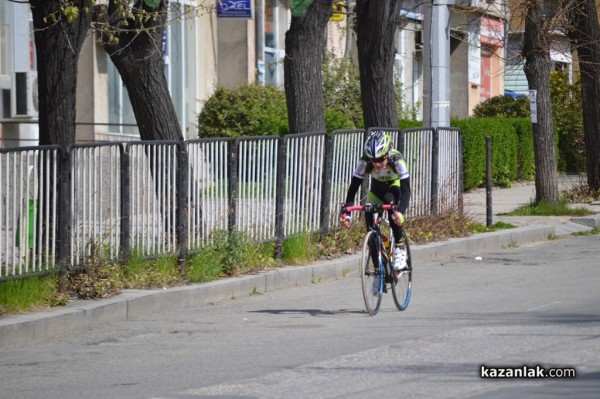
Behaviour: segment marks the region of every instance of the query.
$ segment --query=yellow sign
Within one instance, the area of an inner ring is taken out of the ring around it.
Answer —
[[[338,1],[334,3],[333,4],[333,13],[329,20],[331,22],[339,22],[344,21],[345,17],[346,9],[346,5],[345,1]]]

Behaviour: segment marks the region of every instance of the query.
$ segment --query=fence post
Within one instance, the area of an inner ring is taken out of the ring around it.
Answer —
[[[431,215],[436,216],[438,215],[439,210],[438,187],[439,189],[439,170],[440,166],[439,153],[439,133],[437,128],[433,128],[432,135],[432,165],[431,178],[432,182],[431,187]]]
[[[236,212],[236,193],[238,186],[238,139],[230,141],[230,148],[228,154],[229,173],[228,186],[228,201],[229,205],[228,214],[228,228],[229,234],[235,230],[237,213]]]
[[[328,133],[325,137],[323,168],[321,199],[320,230],[321,234],[327,233],[329,229],[331,209],[331,188],[333,145],[334,137]]]
[[[123,260],[130,256],[130,214],[131,210],[130,197],[130,192],[131,188],[130,181],[130,154],[123,145],[120,148],[121,156],[120,175],[121,185],[120,200],[121,214],[120,237],[121,260]]]
[[[459,208],[462,214],[464,211],[464,181],[463,158],[463,151],[462,132],[459,128],[457,132],[458,136],[459,147],[458,154],[458,174],[459,172],[458,180],[459,188],[458,186],[459,192]]]
[[[70,147],[67,147],[63,152],[62,148],[59,152],[59,157],[58,202],[57,216],[58,226],[57,230],[58,252],[58,258],[57,262],[59,269],[59,291],[66,294],[67,287],[67,283],[66,279],[69,266],[69,239],[71,220],[70,196],[71,180],[72,177],[70,173],[71,167]]]
[[[406,160],[405,145],[405,133],[404,129],[398,131],[398,144],[397,149],[402,155]]]
[[[179,265],[184,276],[186,271],[185,264],[187,254],[188,202],[189,160],[186,143],[184,142],[178,145],[179,151],[178,166],[177,195],[177,237],[178,259]]]
[[[492,220],[492,162],[492,140],[490,136],[485,137],[486,145],[486,226],[491,227],[493,223]]]
[[[286,184],[285,179],[286,169],[285,171],[287,154],[285,139],[281,138],[278,138],[279,144],[276,175],[276,190],[275,213],[275,258],[278,260],[282,259],[283,252],[284,230],[285,219],[284,210],[286,191]]]

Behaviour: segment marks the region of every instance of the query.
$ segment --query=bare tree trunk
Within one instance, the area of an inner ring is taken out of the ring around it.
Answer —
[[[120,14],[118,1],[110,0],[107,14],[99,10],[96,15],[100,22],[108,21],[113,28],[112,38],[106,31],[103,35],[103,45],[119,72],[128,93],[142,140],[184,140],[174,106],[169,93],[168,86],[164,72],[164,63],[162,46],[163,36],[167,22],[168,0],[162,0],[157,8],[150,7],[143,1],[137,1],[133,7],[134,11],[139,12],[145,11],[153,16],[146,21],[133,17]],[[126,24],[125,31],[121,24]]]
[[[584,131],[588,187],[595,191],[600,190],[600,114],[598,110],[598,104],[600,100],[600,27],[597,16],[597,8],[594,0],[575,0],[571,1],[563,1],[563,5],[571,25],[569,33],[573,46],[577,51],[580,67],[582,88]]]
[[[403,3],[401,0],[358,0],[356,8],[357,16],[357,42],[361,89],[361,98],[365,128],[374,127],[390,127],[394,128],[398,126],[398,118],[396,106],[393,70],[395,54],[394,41],[398,15]]]
[[[64,148],[75,142],[75,104],[77,81],[77,61],[92,18],[92,12],[79,11],[79,16],[72,21],[68,21],[60,8],[65,4],[59,0],[29,0],[32,10],[38,73],[39,127],[39,140],[41,145],[57,144]],[[91,10],[92,4],[91,0],[75,0],[71,6],[82,10],[86,8]]]
[[[75,0],[69,5],[60,0],[29,0],[32,11],[38,75],[39,127],[39,145],[60,145],[64,151],[70,145],[75,143],[76,99],[77,75],[77,61],[92,19],[92,12],[84,12],[92,9],[92,0]],[[66,260],[66,254],[61,250],[68,240],[68,226],[70,222],[64,210],[58,213],[57,226],[51,226],[52,222],[43,218],[43,214],[54,214],[52,202],[43,202],[37,214],[39,224],[49,223],[43,227],[44,233],[38,237],[40,248],[44,246],[46,235],[53,231],[58,231],[58,249],[57,253],[60,263]],[[58,197],[60,208],[65,197],[64,185],[58,186],[47,185],[44,189],[50,191],[50,197]],[[62,272],[58,287],[62,293],[66,291],[66,279]],[[79,15],[71,21],[66,16],[68,10],[72,12],[79,9]],[[49,175],[59,174],[60,170],[49,170]],[[45,178],[41,175],[37,181],[42,182]],[[50,247],[43,250],[51,252]]]
[[[322,65],[323,53],[326,42],[326,33],[327,23],[333,12],[332,5],[333,0],[313,0],[312,4],[299,16],[292,16],[291,25],[286,34],[285,44],[286,54],[284,60],[284,72],[285,88],[288,117],[289,133],[295,133],[325,131],[323,90],[322,77]]]
[[[526,59],[525,70],[530,90],[537,90],[537,123],[533,123],[534,149],[536,172],[536,204],[542,201],[552,204],[558,204],[560,199],[558,185],[555,146],[552,122],[552,108],[550,96],[550,78],[549,33],[546,25],[546,21],[542,11],[542,2],[538,0],[531,0],[528,5],[525,23],[524,42],[524,52]]]

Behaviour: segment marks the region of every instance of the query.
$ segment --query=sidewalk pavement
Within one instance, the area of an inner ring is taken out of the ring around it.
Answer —
[[[285,267],[262,274],[230,278],[212,282],[187,286],[153,290],[127,290],[118,296],[101,300],[77,300],[63,307],[0,318],[0,348],[14,347],[65,335],[74,332],[93,328],[107,323],[134,319],[150,314],[174,309],[200,306],[250,295],[253,291],[266,292],[297,286],[308,285],[315,282],[342,278],[357,272],[359,255],[349,255],[338,259],[325,261],[303,266]],[[500,215],[532,201],[535,196],[535,185],[531,182],[514,184],[510,189],[493,188],[491,194],[492,224],[501,221],[513,224],[515,228],[422,245],[411,245],[411,252],[415,263],[430,261],[453,255],[463,255],[470,256],[517,245],[546,240],[553,236],[563,236],[578,232],[585,232],[600,226],[600,202],[585,206],[595,212],[593,216],[579,217],[512,217]],[[464,195],[465,212],[475,220],[485,225],[487,218],[487,197],[485,189],[478,189]],[[560,180],[561,190],[577,183],[579,179],[562,176]]]

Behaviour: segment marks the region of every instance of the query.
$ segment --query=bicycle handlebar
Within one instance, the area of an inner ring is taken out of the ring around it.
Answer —
[[[346,206],[342,208],[347,212],[352,212],[354,211],[361,212],[369,208],[373,210],[396,210],[398,206],[390,204],[376,205],[371,204],[367,204],[365,205],[358,205]]]
[[[360,212],[363,211],[375,212],[380,213],[380,218],[383,210],[391,211],[395,218],[396,212],[398,208],[396,205],[390,204],[372,205],[374,204],[367,204],[363,205],[358,205],[346,206],[342,207],[342,213],[340,221],[347,229],[350,227],[349,218],[351,216],[346,216],[346,213],[356,211]],[[399,221],[394,218],[394,222],[399,226],[402,226],[404,219],[403,215],[399,213],[400,217]]]

